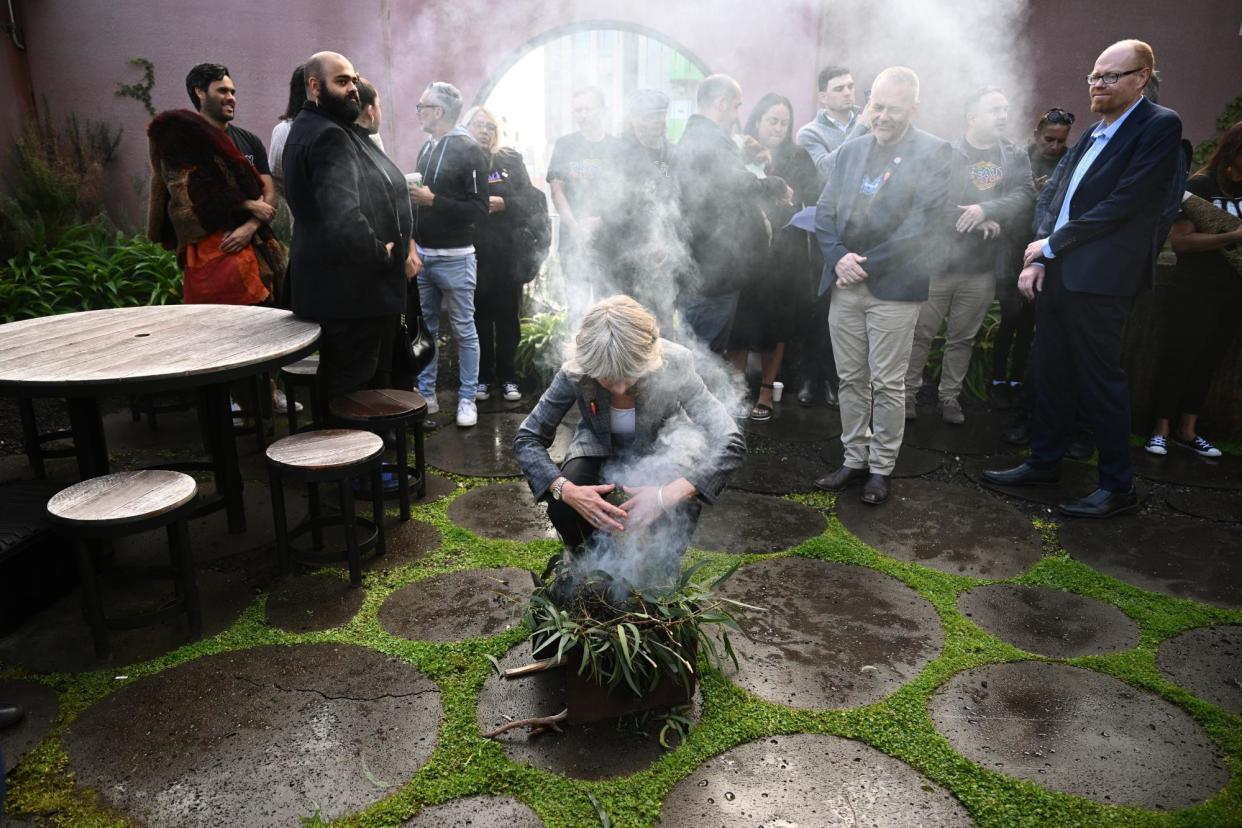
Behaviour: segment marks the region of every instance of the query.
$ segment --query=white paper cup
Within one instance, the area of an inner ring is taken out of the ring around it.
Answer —
[[[423,177],[421,173],[417,172],[405,174],[405,178],[408,184],[421,185]]]
[[[773,383],[773,395],[772,393],[773,402],[780,403],[783,393],[784,386],[783,382],[777,381]]]

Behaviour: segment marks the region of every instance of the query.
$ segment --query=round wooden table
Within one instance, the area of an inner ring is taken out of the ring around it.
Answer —
[[[296,318],[290,311],[262,307],[226,305],[167,305],[88,311],[0,324],[0,396],[65,398],[68,402],[79,471],[84,479],[108,473],[110,466],[97,398],[195,388],[199,391],[205,445],[211,464],[172,464],[173,469],[208,468],[215,475],[217,498],[208,498],[200,512],[226,508],[231,532],[245,531],[241,475],[232,431],[228,384],[297,361],[315,350],[320,334],[319,324]]]

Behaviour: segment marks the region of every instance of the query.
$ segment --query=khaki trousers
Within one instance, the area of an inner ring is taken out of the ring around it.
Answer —
[[[840,382],[839,392],[845,465],[854,468],[869,467],[872,473],[888,475],[893,471],[903,438],[905,422],[905,381],[920,303],[881,300],[874,297],[864,283],[845,288],[834,288],[829,314],[830,331]]]
[[[934,337],[939,331],[941,324],[945,323],[945,342],[938,398],[941,402],[958,398],[969,369],[975,337],[994,299],[996,282],[992,271],[980,273],[949,272],[931,282],[928,300],[921,304],[905,384],[907,398],[914,399],[922,384],[922,375]]]

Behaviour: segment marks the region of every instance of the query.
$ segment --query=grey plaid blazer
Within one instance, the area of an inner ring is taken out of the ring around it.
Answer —
[[[663,339],[664,365],[639,381],[636,406],[636,432],[628,453],[641,454],[651,450],[665,425],[685,417],[706,437],[705,457],[699,458],[683,473],[706,503],[715,502],[725,487],[728,478],[742,463],[747,449],[743,435],[725,407],[707,388],[695,369],[692,353],[682,346]],[[590,377],[576,377],[561,369],[518,431],[514,441],[514,450],[534,497],[540,499],[560,474],[560,469],[550,458],[548,449],[555,437],[557,427],[575,402],[582,416],[564,460],[582,457],[608,457],[613,454],[611,430],[610,393]]]

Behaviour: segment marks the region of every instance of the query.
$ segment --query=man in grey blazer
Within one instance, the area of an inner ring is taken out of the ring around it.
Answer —
[[[871,134],[848,140],[836,151],[836,161],[816,209],[816,235],[826,261],[818,293],[834,290],[828,319],[839,378],[844,465],[815,483],[819,488],[835,492],[863,483],[862,501],[876,506],[889,497],[889,482],[903,438],[905,421],[905,379],[921,302],[927,301],[929,281],[940,276],[944,265],[943,236],[936,229],[945,207],[952,149],[948,143],[911,126],[919,105],[918,75],[906,67],[888,67],[876,77],[869,106],[873,117]]]

